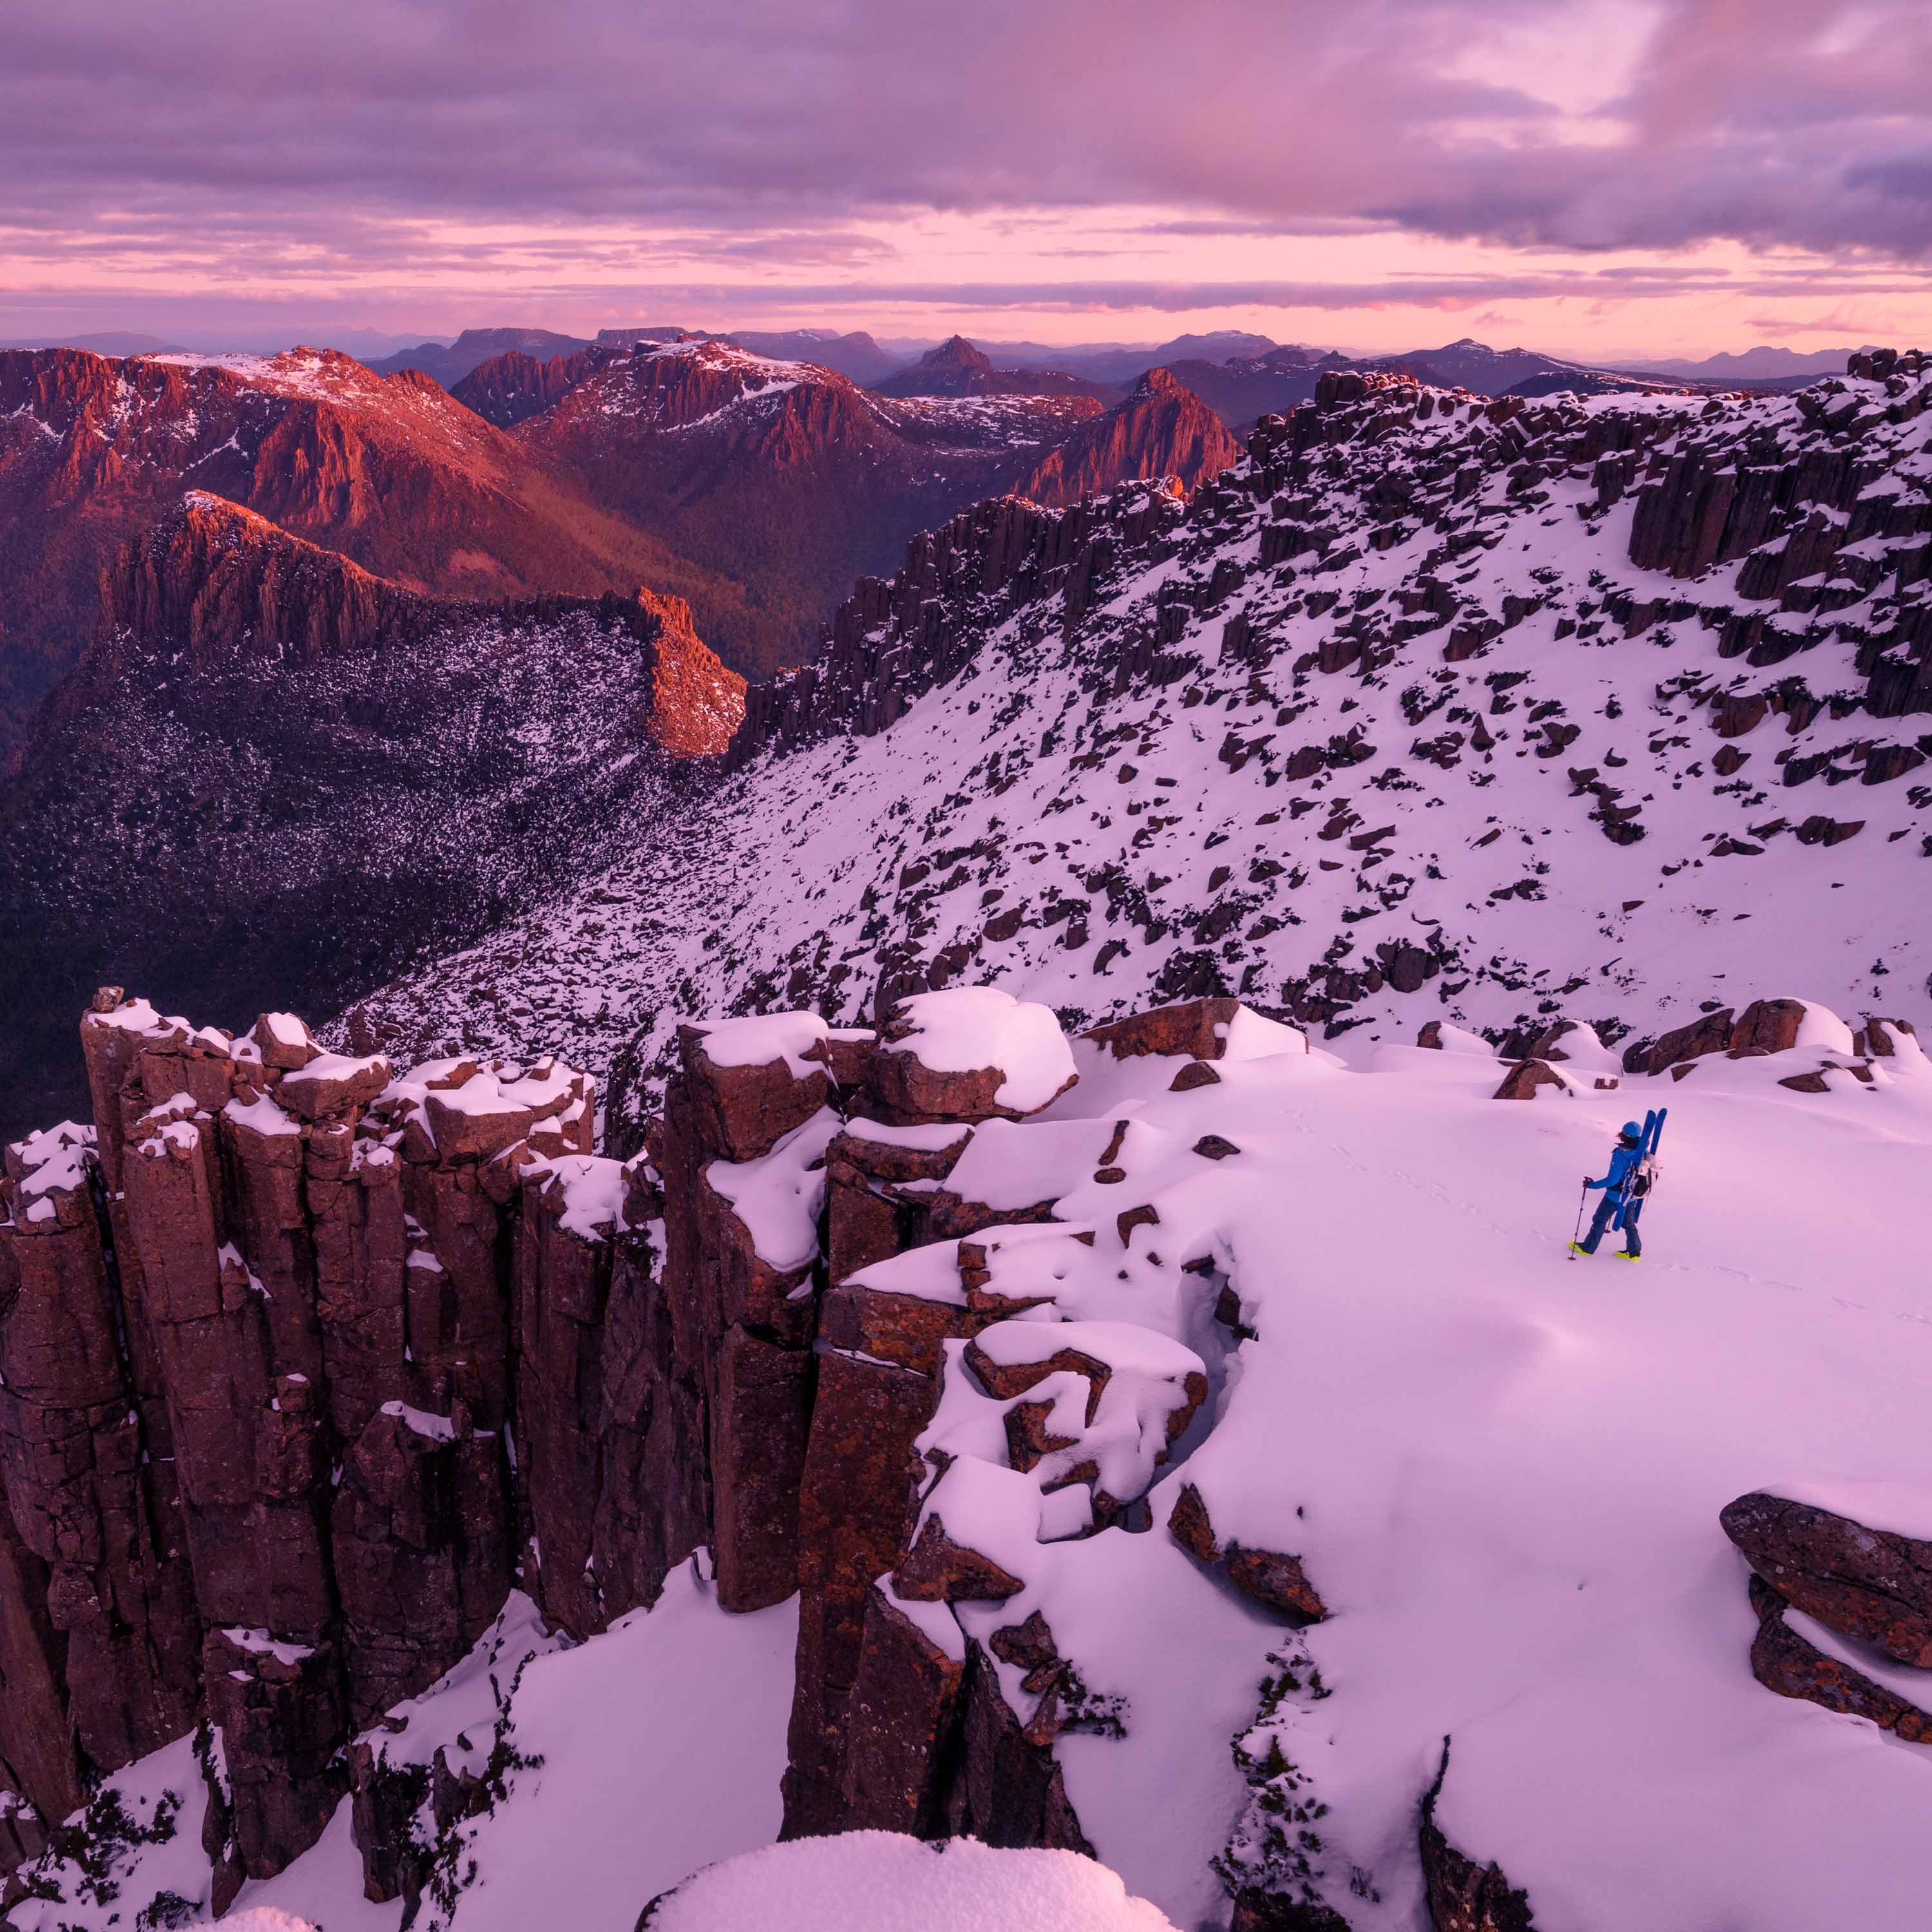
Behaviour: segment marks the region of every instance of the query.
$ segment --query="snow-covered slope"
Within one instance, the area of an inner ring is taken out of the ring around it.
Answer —
[[[917,542],[900,578],[860,588],[812,667],[753,692],[730,779],[640,829],[632,851],[549,906],[371,1003],[382,1036],[419,1052],[553,1039],[602,1070],[640,1028],[648,1066],[679,1014],[804,1003],[856,1016],[885,994],[970,973],[1095,1020],[1156,998],[1225,990],[1328,1029],[1406,1041],[1432,1017],[1528,1037],[1560,1008],[1641,1035],[1767,982],[1841,1006],[1922,1012],[1932,937],[1922,886],[1932,790],[1915,779],[1929,745],[1927,382],[1914,357],[1886,372],[1757,401],[1641,397],[1480,404],[1391,379],[1328,376],[1319,403],[1258,433],[1250,461],[1184,504],[1144,487],[1057,513],[994,502]]]
[[[518,1592],[472,1654],[425,1695],[397,1708],[377,1740],[392,1764],[430,1766],[440,1754],[451,1771],[484,1778],[490,1800],[478,1814],[440,1835],[425,1806],[422,1828],[436,1847],[436,1876],[419,1910],[424,1930],[460,1922],[465,1932],[510,1932],[554,1922],[580,1932],[629,1932],[644,1904],[700,1866],[767,1844],[776,1834],[796,1618],[790,1606],[728,1618],[688,1566],[674,1576],[658,1605],[582,1647],[544,1629],[529,1598]],[[131,1767],[110,1784],[134,1828],[116,1833],[99,1800],[89,1818],[98,1870],[92,1874],[55,1858],[43,1867],[44,1898],[15,1905],[6,1922],[22,1932],[125,1924],[177,1925],[205,1916],[211,1874],[200,1835],[208,1799],[194,1738],[187,1738]],[[276,1879],[246,1885],[224,1923],[251,1909],[274,1908],[330,1932],[396,1932],[403,1902],[368,1903],[346,1799],[319,1844]],[[183,1901],[182,1916],[166,1916],[169,1898]],[[158,1814],[173,1829],[156,1834]]]

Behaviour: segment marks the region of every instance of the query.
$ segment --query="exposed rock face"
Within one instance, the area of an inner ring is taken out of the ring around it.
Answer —
[[[230,1883],[272,1875],[314,1841],[343,1793],[349,1733],[424,1688],[469,1651],[504,1602],[520,1506],[539,1535],[568,1546],[567,1518],[592,1523],[600,1502],[595,1447],[604,1429],[600,1292],[610,1279],[616,1197],[647,1220],[656,1198],[648,1177],[589,1156],[594,1095],[585,1079],[558,1064],[431,1064],[399,1080],[384,1059],[328,1055],[292,1016],[266,1015],[249,1036],[196,1028],[105,988],[82,1024],[82,1042],[101,1127],[54,1129],[9,1148],[0,1232],[0,1442],[9,1515],[0,1552],[11,1585],[0,1641],[8,1694],[0,1741],[9,1778],[56,1818],[71,1808],[82,1768],[110,1772],[191,1729],[204,1710],[221,1735],[219,1850]],[[519,1504],[504,1443],[515,1423],[532,1467]],[[650,1237],[627,1226],[622,1240],[633,1270],[652,1265]],[[580,1424],[594,1446],[588,1470],[577,1453]],[[595,1600],[580,1622],[600,1628],[606,1611]]]
[[[1319,1594],[1306,1576],[1298,1556],[1246,1549],[1232,1541],[1223,1544],[1217,1539],[1201,1493],[1190,1484],[1182,1487],[1169,1520],[1169,1530],[1175,1539],[1203,1564],[1220,1566],[1246,1594],[1299,1622],[1318,1621],[1328,1614]]]
[[[103,620],[106,629],[137,632],[148,644],[185,652],[190,664],[200,664],[243,637],[253,637],[265,654],[286,648],[310,656],[366,647],[385,636],[404,644],[440,614],[436,602],[373,574],[337,554],[292,539],[263,517],[206,492],[190,491],[178,511],[146,538],[126,545],[104,572]]]
[[[1232,466],[1240,460],[1241,448],[1216,413],[1164,368],[1148,370],[1132,395],[1082,427],[1041,461],[1020,484],[1018,494],[1050,506],[1067,504],[1133,478],[1177,477],[1188,488]]]
[[[1451,1845],[1431,1820],[1423,1826],[1420,1842],[1427,1903],[1436,1932],[1534,1932],[1534,1922],[1526,1892],[1512,1887],[1496,1864],[1480,1864]]]
[[[69,668],[92,631],[99,572],[125,542],[178,506],[184,488],[217,493],[377,574],[442,593],[506,595],[628,591],[642,580],[704,597],[713,587],[704,572],[668,565],[662,546],[596,508],[572,484],[418,374],[382,376],[334,350],[297,350],[272,358],[104,358],[76,350],[0,350],[0,494],[8,502],[11,541],[0,565],[6,652],[0,672],[0,743],[10,743],[33,703]]]
[[[1900,1663],[1932,1670],[1932,1544],[1862,1524],[1827,1510],[1762,1492],[1751,1492],[1726,1505],[1719,1517],[1724,1530],[1764,1582],[1791,1604],[1846,1636],[1872,1645]]]
[[[1536,1932],[1527,1893],[1512,1887],[1496,1862],[1482,1864],[1451,1844],[1437,1822],[1436,1809],[1450,1764],[1450,1740],[1444,1738],[1439,1771],[1422,1801],[1419,1845],[1426,1902],[1435,1932]]]
[[[86,1762],[103,1770],[117,1768],[181,1732],[196,1708],[199,1630],[171,1465],[149,1458],[92,1190],[92,1135],[69,1125],[8,1148],[4,1192],[12,1236],[0,1264],[0,1454],[4,1454],[8,1503],[22,1544],[22,1618],[32,1617],[34,1589],[26,1552],[45,1566],[44,1612],[63,1640],[59,1663],[75,1736]],[[23,1696],[37,1672],[22,1658]]]
[[[608,358],[609,351],[593,349],[541,358],[524,350],[511,350],[481,362],[453,384],[450,392],[464,405],[498,428],[508,429],[556,404],[578,381]]]
[[[21,1540],[9,1508],[0,1508],[0,1784],[34,1807],[41,1818],[61,1819],[82,1802],[83,1790],[73,1744],[64,1677],[66,1646],[46,1613],[47,1565]],[[8,1850],[31,1856],[32,1849],[17,1842],[10,1847],[0,1844],[0,1869],[6,1869]]]
[[[1838,1658],[1829,1656],[1787,1624],[1788,1600],[1754,1574],[1750,1585],[1751,1604],[1760,1618],[1760,1628],[1750,1652],[1753,1673],[1760,1684],[1783,1696],[1810,1701],[1832,1710],[1862,1717],[1909,1742],[1932,1744],[1932,1713],[1898,1695]],[[1932,1675],[1928,1677],[1924,1702],[1932,1705]]]

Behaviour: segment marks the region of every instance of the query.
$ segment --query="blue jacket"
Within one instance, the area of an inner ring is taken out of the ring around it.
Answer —
[[[1609,1189],[1612,1193],[1622,1196],[1632,1174],[1642,1157],[1640,1148],[1619,1144],[1612,1150],[1609,1173],[1603,1180],[1587,1181],[1588,1189]]]

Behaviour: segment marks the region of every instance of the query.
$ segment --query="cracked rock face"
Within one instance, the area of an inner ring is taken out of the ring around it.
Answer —
[[[352,1730],[423,1690],[468,1652],[505,1600],[519,1504],[506,1444],[514,1419],[539,1471],[562,1472],[568,1512],[589,1524],[599,1507],[601,1470],[572,1462],[572,1424],[586,1408],[593,1442],[605,1428],[600,1326],[622,1206],[646,1220],[656,1210],[647,1175],[588,1155],[595,1094],[584,1077],[554,1062],[431,1064],[400,1077],[382,1058],[327,1055],[293,1016],[271,1013],[242,1036],[192,1025],[105,988],[82,1024],[97,1125],[49,1130],[9,1148],[0,1206],[0,1454],[8,1508],[8,1612],[0,1626],[10,1716],[0,1726],[9,1780],[55,1818],[70,1810],[80,1771],[112,1772],[211,1719],[221,1736],[224,1885],[272,1875],[314,1843],[344,1790],[340,1750]],[[520,1501],[541,1537],[564,1508],[554,1484],[533,1484]],[[524,1279],[554,1322],[518,1338],[513,1291]],[[520,1340],[529,1350],[524,1417],[507,1408]],[[626,1224],[627,1263],[649,1270],[650,1241]],[[587,1388],[574,1380],[588,1326]],[[607,1611],[593,1600],[582,1622],[601,1628]],[[656,1587],[647,1570],[622,1608]]]
[[[1900,1663],[1932,1670],[1932,1544],[1865,1525],[1826,1510],[1762,1492],[1751,1492],[1726,1505],[1720,1516],[1724,1529],[1764,1582],[1786,1602],[1844,1635],[1868,1643]]]

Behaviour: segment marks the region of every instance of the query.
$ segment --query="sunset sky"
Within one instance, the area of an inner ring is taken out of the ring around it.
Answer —
[[[1234,327],[1363,352],[1413,348],[1464,334],[1602,358],[1932,338],[1932,5],[1829,0],[1384,0],[1354,6],[1288,0],[995,0],[939,6],[880,0],[724,0],[682,7],[592,0],[436,5],[365,0],[304,7],[100,3],[14,10],[0,74],[0,340],[115,328],[249,341],[360,328],[425,334],[512,322],[584,333],[617,323],[864,327],[884,334],[1150,342],[1184,330]]]

